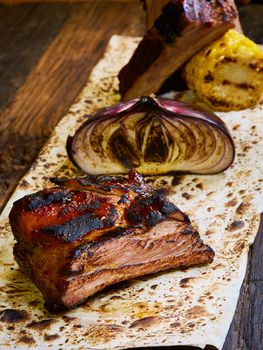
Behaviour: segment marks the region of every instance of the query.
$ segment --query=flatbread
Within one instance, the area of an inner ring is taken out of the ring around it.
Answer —
[[[213,263],[205,266],[165,272],[129,281],[110,288],[98,294],[77,309],[60,314],[50,314],[44,309],[41,294],[33,284],[19,269],[13,258],[12,249],[14,243],[7,217],[13,202],[27,194],[53,185],[47,180],[53,176],[74,176],[80,174],[69,162],[66,155],[65,144],[68,133],[72,134],[85,118],[83,115],[112,104],[119,100],[116,77],[119,70],[129,59],[139,40],[136,38],[113,36],[110,41],[104,57],[95,67],[87,84],[70,110],[57,126],[52,136],[40,153],[38,158],[21,182],[2,213],[0,223],[0,290],[1,296],[0,331],[0,349],[7,349],[79,349],[119,349],[146,346],[191,345],[203,348],[209,344],[221,349],[235,311],[241,285],[245,274],[249,245],[252,244],[258,230],[263,203],[263,139],[262,104],[244,111],[219,114],[227,124],[234,138],[237,148],[235,163],[225,172],[217,175],[205,176],[192,175],[173,177],[160,177],[156,180],[149,178],[159,186],[171,186],[170,199],[182,210],[188,214],[204,241],[215,250],[216,255]]]

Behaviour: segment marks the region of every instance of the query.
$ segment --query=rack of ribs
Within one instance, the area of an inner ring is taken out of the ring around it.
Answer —
[[[213,250],[202,242],[198,233],[191,225],[189,218],[169,201],[164,190],[155,190],[146,184],[142,176],[132,169],[128,178],[116,176],[89,176],[72,179],[51,179],[57,186],[28,195],[15,202],[10,213],[10,223],[16,242],[14,249],[14,256],[22,271],[32,279],[42,293],[47,308],[54,311],[66,308],[72,308],[84,302],[88,297],[114,283],[172,268],[184,267],[212,262],[214,255]]]

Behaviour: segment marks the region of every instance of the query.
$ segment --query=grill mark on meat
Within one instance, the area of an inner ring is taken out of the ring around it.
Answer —
[[[42,229],[42,231],[52,236],[52,235],[58,238],[62,238],[65,242],[70,243],[80,238],[86,234],[94,230],[102,229],[104,227],[102,219],[94,218],[92,214],[89,213],[67,221],[64,224],[48,226]]]
[[[147,226],[154,226],[161,221],[166,217],[174,213],[180,212],[179,210],[172,202],[168,201],[163,193],[158,191],[153,194],[154,195],[142,197],[135,197],[134,201],[127,209],[125,214],[126,218],[130,223],[134,225],[143,224]]]
[[[157,211],[151,211],[148,216],[147,221],[149,222],[147,222],[149,226],[154,226],[160,221],[164,219],[163,215]]]
[[[187,235],[193,234],[193,230],[190,228],[186,228],[182,230],[181,233]]]
[[[85,211],[86,210],[94,210],[98,209],[101,205],[101,202],[97,200],[86,203],[85,203],[78,205],[75,209],[76,211],[81,212]],[[57,215],[58,219],[59,218],[63,216],[66,215],[70,212],[71,208],[69,207],[65,207],[61,209]]]
[[[127,194],[123,194],[120,196],[120,200],[116,203],[119,204],[125,204],[129,203],[129,200]]]
[[[90,243],[85,243],[87,244],[82,244],[76,247],[71,253],[71,255],[72,259],[76,259],[80,257],[84,252],[87,252],[90,246]],[[93,256],[93,252],[92,255],[90,256]]]
[[[113,226],[118,214],[117,210],[113,206],[110,210],[110,215],[104,219],[96,217],[91,213],[85,214],[67,221],[62,224],[43,227],[42,230],[43,232],[55,237],[60,238],[67,243],[71,243],[81,238],[85,235],[95,230],[99,230]]]
[[[78,212],[79,211],[82,211],[86,209],[90,209],[94,210],[98,209],[101,205],[101,202],[97,200],[94,200],[89,203],[85,203],[80,205],[76,208]]]
[[[161,213],[165,216],[167,216],[171,214],[179,211],[177,207],[171,202],[167,200],[165,200],[163,204],[163,205],[160,210],[161,210]]]
[[[26,209],[30,211],[30,210],[34,210],[51,204],[54,203],[60,203],[64,204],[72,199],[72,194],[67,190],[61,191],[61,190],[58,192],[54,192],[46,194],[42,192],[31,195],[31,196]]]

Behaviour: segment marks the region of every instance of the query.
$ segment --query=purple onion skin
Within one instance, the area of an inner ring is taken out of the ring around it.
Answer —
[[[228,164],[222,169],[216,172],[211,171],[211,173],[208,170],[207,174],[214,174],[225,170],[233,163],[235,156],[235,145],[228,129],[225,123],[217,116],[213,113],[204,109],[185,103],[173,100],[156,97],[142,96],[143,97],[128,101],[122,102],[100,110],[94,115],[87,115],[87,120],[82,124],[73,137],[69,136],[67,142],[67,150],[69,158],[75,165],[86,173],[91,174],[98,174],[91,171],[87,171],[80,161],[76,159],[76,154],[79,150],[74,149],[74,143],[79,134],[92,123],[95,121],[100,122],[113,117],[124,118],[130,115],[150,111],[154,112],[160,116],[164,116],[172,119],[181,120],[192,120],[206,123],[220,130],[228,140],[232,148],[232,157]],[[189,170],[171,171],[169,172],[170,174],[183,172],[184,173],[193,173],[200,174],[199,172]]]
[[[186,116],[200,119],[214,124],[221,129],[225,133],[231,135],[225,123],[217,116],[213,113],[199,107],[186,103],[169,99],[166,99],[154,97],[142,96],[139,100],[139,98],[124,102],[118,103],[112,106],[104,108],[100,110],[94,115],[87,115],[88,120],[83,123],[76,133],[94,120],[104,119],[106,117],[111,117],[114,115],[118,115],[121,117],[122,114],[129,115],[135,113],[144,112],[148,108],[154,110],[158,108],[163,111],[163,114],[167,115],[167,111],[171,112],[170,116],[175,118]],[[234,141],[233,144],[234,147]]]

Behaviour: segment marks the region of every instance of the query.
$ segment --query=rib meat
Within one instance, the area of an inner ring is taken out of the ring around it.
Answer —
[[[142,95],[147,95],[158,92],[164,82],[193,56],[201,49],[222,35],[228,30],[234,26],[234,21],[237,16],[233,0],[170,0],[162,9],[162,14],[156,19],[153,27],[147,32],[135,51],[131,59],[126,66],[123,67],[119,74],[120,87],[120,92],[124,100],[140,97]],[[158,0],[161,5],[163,1]]]
[[[146,13],[146,28],[147,30],[151,29],[154,25],[155,20],[161,15],[162,11],[162,8],[171,0],[141,0],[144,9]],[[241,25],[239,19],[238,12],[235,4],[235,0],[230,0],[229,3],[236,11],[237,15],[235,21],[234,20],[236,30],[242,33],[242,30]],[[242,0],[248,2],[251,0]],[[241,0],[238,2],[240,3],[243,1]]]
[[[72,308],[82,303],[91,295],[112,284],[138,276],[144,275],[171,268],[183,267],[212,262],[214,254],[213,250],[202,242],[197,231],[191,226],[189,218],[168,200],[164,191],[155,191],[147,185],[138,173],[131,171],[128,179],[120,177],[106,176],[91,176],[73,179],[52,179],[60,186],[47,189],[27,196],[15,202],[10,213],[10,222],[16,242],[14,249],[15,258],[21,268],[35,283],[42,293],[49,309]]]

